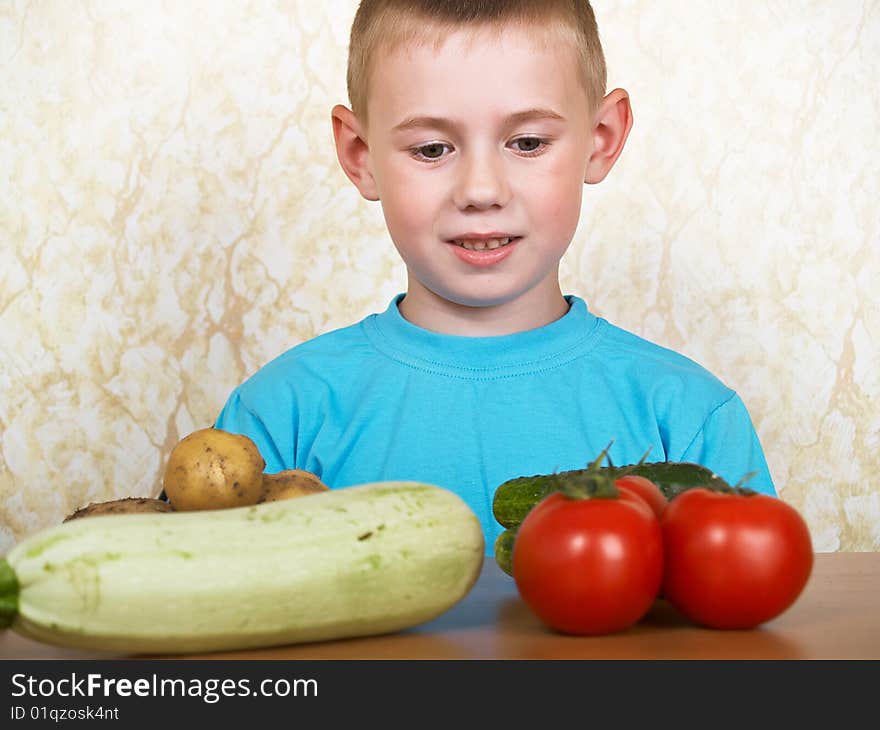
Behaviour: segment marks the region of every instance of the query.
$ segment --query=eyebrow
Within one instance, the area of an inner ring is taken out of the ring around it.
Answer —
[[[413,129],[432,128],[447,130],[456,128],[458,125],[455,121],[441,117],[429,116],[418,116],[408,118],[391,129],[392,133],[396,133]],[[505,126],[512,126],[524,122],[542,119],[548,119],[560,121],[565,121],[565,117],[550,108],[532,108],[509,115],[505,120]]]

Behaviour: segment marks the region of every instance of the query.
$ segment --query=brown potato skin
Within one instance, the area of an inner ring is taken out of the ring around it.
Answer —
[[[297,469],[293,469],[271,474],[263,474],[263,490],[260,502],[268,502],[304,496],[330,490],[317,476],[310,472]]]
[[[159,499],[127,497],[120,499],[102,502],[91,503],[78,509],[66,517],[63,522],[86,517],[114,514],[157,513],[174,512],[173,508],[169,503]]]
[[[255,443],[246,436],[212,428],[196,430],[180,441],[171,452],[166,467],[163,484],[165,493],[174,509],[180,511],[221,509],[252,505],[260,501],[263,491],[263,470],[265,463]]]

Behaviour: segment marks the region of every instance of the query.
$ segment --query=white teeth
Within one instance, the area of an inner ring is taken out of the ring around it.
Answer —
[[[456,244],[470,250],[478,251],[487,249],[492,250],[508,244],[513,239],[509,238],[488,239],[474,240],[476,239],[454,240]]]

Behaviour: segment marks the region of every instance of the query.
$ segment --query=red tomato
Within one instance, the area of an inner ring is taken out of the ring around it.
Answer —
[[[744,629],[754,627],[779,615],[794,602],[808,581],[813,566],[813,553],[809,530],[798,512],[780,499],[755,493],[722,493],[694,487],[682,493],[670,502],[661,521],[664,541],[665,567],[663,594],[675,607],[694,622],[718,629]]]
[[[609,633],[627,628],[645,615],[657,595],[662,578],[663,564],[662,535],[658,520],[644,502],[630,493],[619,492],[619,497],[599,497],[573,499],[555,491],[532,508],[518,529],[512,555],[512,573],[521,598],[545,624],[564,633],[584,635]]]
[[[651,507],[658,519],[660,519],[668,503],[667,498],[656,484],[648,478],[642,476],[630,474],[621,477],[615,480],[614,484],[620,491],[629,491],[641,498]]]

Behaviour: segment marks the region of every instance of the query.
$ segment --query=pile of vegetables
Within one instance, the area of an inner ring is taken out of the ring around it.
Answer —
[[[607,449],[586,469],[510,480],[496,490],[493,507],[496,518],[506,529],[496,540],[495,551],[497,564],[514,578],[520,597],[546,625],[563,633],[594,636],[623,630],[643,619],[657,598],[663,598],[694,623],[716,629],[750,629],[779,615],[793,604],[809,580],[814,559],[808,526],[796,510],[783,501],[737,485],[732,486],[699,465],[681,463],[639,464],[626,467],[600,466]]]
[[[168,501],[133,497],[85,506],[57,525],[25,538],[0,560],[0,625],[40,641],[67,646],[138,653],[181,653],[237,649],[378,634],[404,629],[434,618],[462,599],[475,584],[483,563],[484,537],[478,518],[462,499],[447,489],[415,482],[382,482],[329,490],[316,475],[296,469],[265,476],[265,461],[249,438],[216,429],[201,429],[180,440],[169,456],[162,482]],[[641,620],[660,597],[697,624],[718,629],[749,629],[778,616],[796,600],[809,579],[813,562],[810,534],[800,514],[784,501],[728,484],[699,464],[667,463],[601,466],[607,449],[586,469],[512,479],[495,490],[492,512],[505,529],[495,544],[496,561],[512,577],[524,602],[549,627],[569,634],[596,635],[624,630]]]
[[[210,428],[188,435],[172,451],[165,470],[164,488],[170,502],[132,498],[102,504],[20,541],[0,562],[0,624],[35,640],[64,646],[149,654],[230,650],[394,632],[433,619],[463,598],[478,579],[485,551],[480,521],[463,500],[447,489],[415,482],[379,482],[330,490],[312,474],[292,471],[264,477],[264,460],[249,438]]]

